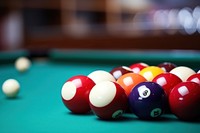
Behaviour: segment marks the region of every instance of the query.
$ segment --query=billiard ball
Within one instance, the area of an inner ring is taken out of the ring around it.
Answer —
[[[155,66],[149,66],[145,68],[140,71],[139,74],[146,78],[148,81],[152,81],[154,77],[160,74],[166,72],[164,70],[159,67]]]
[[[164,62],[158,65],[158,67],[162,68],[165,72],[169,72],[176,67],[178,66],[170,62]]]
[[[200,84],[200,73],[197,73],[192,75],[185,81],[190,81],[195,82],[199,84]]]
[[[20,89],[20,85],[18,81],[15,79],[8,79],[5,81],[4,82],[2,86],[2,90],[6,97],[11,98],[15,98],[18,94]]]
[[[149,65],[145,63],[141,62],[139,63],[135,63],[129,66],[130,69],[131,67],[131,69],[134,73],[138,73],[144,68],[148,67]]]
[[[173,114],[174,113],[177,117],[178,119],[183,120],[189,121],[198,120],[200,117],[200,85],[194,82],[181,82],[174,87],[170,93],[169,98],[170,107]]]
[[[130,108],[135,115],[138,116],[139,119],[144,119],[148,120],[149,119],[153,119],[151,120],[158,118],[162,115],[165,110],[165,106],[166,98],[163,88],[158,84],[157,83],[148,81],[149,82],[142,82],[135,86],[132,90],[128,98],[129,100],[129,104]]]
[[[156,77],[151,81],[156,83],[158,84],[163,88],[165,92],[167,97],[168,97],[170,93],[174,86],[183,81],[179,78],[179,77],[174,74],[170,73],[166,72],[168,73],[162,73],[156,76]]]
[[[138,84],[142,82],[147,81],[144,77],[139,74],[135,73],[129,73],[125,74],[119,78],[116,82],[120,85],[121,85],[123,89],[124,89],[127,96],[129,96],[130,93],[133,88]]]
[[[104,81],[111,81],[115,82],[116,81],[113,75],[110,73],[106,71],[102,70],[97,70],[92,72],[87,76],[94,81],[96,83],[98,83]]]
[[[103,81],[101,82],[96,84],[92,89],[89,95],[89,99],[91,108],[95,115],[101,119],[115,119],[120,118],[127,108],[128,104],[128,99],[123,88],[118,84],[114,82],[110,81]]]
[[[187,80],[188,78],[189,77],[197,72],[194,71],[194,70],[188,67],[184,66],[181,66],[177,67],[171,70],[170,73],[177,75],[183,82]]]
[[[23,72],[27,71],[30,67],[31,65],[31,61],[26,57],[18,57],[20,58],[16,59],[15,63],[15,67],[19,72]]]
[[[91,108],[90,110],[89,99],[89,95],[90,91],[95,84],[89,77],[82,75],[76,75],[78,76],[74,76],[67,80],[62,87],[61,92],[61,94],[62,100],[65,106],[73,113],[77,113],[81,114],[82,113],[86,113],[90,112]]]
[[[116,80],[123,75],[127,73],[132,73],[132,71],[129,67],[125,66],[119,66],[121,67],[117,67],[111,70],[110,72],[114,77]]]
[[[166,113],[171,113],[168,100],[169,100],[169,95],[171,91],[174,87],[175,86],[183,81],[177,76],[171,73],[165,72],[167,73],[162,73],[156,76],[156,77],[151,81],[156,83],[158,84],[164,89],[166,96]]]

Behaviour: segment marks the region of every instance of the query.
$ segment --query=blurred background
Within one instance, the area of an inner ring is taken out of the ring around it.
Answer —
[[[0,0],[0,51],[21,49],[40,50],[46,50],[54,48],[75,49],[118,49],[122,50],[143,49],[181,49],[200,50],[200,1],[196,0],[14,0]]]

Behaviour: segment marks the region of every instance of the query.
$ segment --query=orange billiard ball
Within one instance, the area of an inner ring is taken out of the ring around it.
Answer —
[[[119,83],[125,91],[125,92],[128,97],[130,93],[133,88],[138,84],[142,82],[148,81],[144,78],[144,77],[139,74],[135,73],[129,73],[125,74],[118,79],[117,81],[118,85]]]

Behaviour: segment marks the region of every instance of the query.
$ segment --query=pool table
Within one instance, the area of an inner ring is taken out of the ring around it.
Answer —
[[[69,78],[76,75],[87,75],[91,72],[98,69],[109,71],[116,66],[124,65],[128,66],[137,62],[144,62],[150,65],[156,65],[163,62],[172,62],[178,65],[185,65],[198,70],[200,66],[200,51],[182,51],[178,50],[162,51],[156,51],[152,50],[146,51],[128,51],[94,50],[63,50],[55,49],[53,50],[49,50],[45,57],[39,57],[29,51],[24,50],[8,52],[0,52],[0,84],[2,85],[5,80],[9,78],[14,78],[18,80],[21,86],[19,94],[16,98],[10,99],[6,98],[2,92],[0,92],[0,133],[13,133],[50,132],[63,133],[61,132],[77,133],[81,132],[94,133],[112,132],[113,133],[127,133],[146,132],[157,133],[155,132],[164,133],[175,133],[179,132],[183,133],[190,132],[192,133],[199,132],[200,126],[200,121],[191,122],[181,121],[171,114],[164,114],[159,120],[153,121],[147,121],[138,119],[133,113],[125,113],[121,119],[117,120],[107,121],[97,118],[94,114],[90,113],[82,115],[73,114],[66,108],[62,102],[60,93],[63,83]],[[29,70],[23,73],[17,71],[14,66],[14,60],[21,56],[26,56],[30,57],[32,64]]]

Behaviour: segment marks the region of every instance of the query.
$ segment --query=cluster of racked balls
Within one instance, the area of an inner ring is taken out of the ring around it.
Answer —
[[[150,66],[144,63],[135,63],[128,67],[122,66],[115,68],[109,72],[102,70],[98,70],[91,72],[88,76],[82,75],[77,75],[72,77],[66,81],[62,87],[61,94],[63,103],[71,112],[79,114],[82,113],[87,113],[91,111],[97,116],[102,119],[114,119],[118,118],[123,115],[126,111],[130,111],[135,114],[138,118],[143,119],[155,119],[160,117],[164,112],[172,113],[177,116],[180,120],[196,120],[200,118],[200,71],[196,72],[192,69],[188,67],[184,66],[177,66],[174,64],[169,62],[165,62],[156,66]]]

